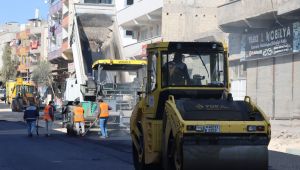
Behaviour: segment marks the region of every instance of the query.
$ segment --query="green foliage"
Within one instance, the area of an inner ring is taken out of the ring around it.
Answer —
[[[1,79],[3,82],[4,83],[9,80],[15,80],[17,72],[17,62],[13,60],[12,59],[11,52],[11,48],[8,43],[5,47],[4,49],[2,57],[3,65],[1,71]]]
[[[36,67],[33,71],[31,75],[31,80],[40,85],[46,85],[48,84],[49,86],[49,81],[51,78],[51,66],[49,62],[45,61],[40,61]]]

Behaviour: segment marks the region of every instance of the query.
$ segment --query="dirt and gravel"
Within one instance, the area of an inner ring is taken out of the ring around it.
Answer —
[[[295,154],[300,154],[300,120],[271,120],[272,137],[271,141],[269,145],[269,149],[271,150]]]

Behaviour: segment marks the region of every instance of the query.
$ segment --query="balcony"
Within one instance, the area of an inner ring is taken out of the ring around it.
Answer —
[[[62,1],[58,1],[50,7],[49,14],[51,16],[56,16],[59,12],[60,11],[61,11],[63,6],[62,5]]]
[[[163,2],[163,0],[156,0],[148,1],[142,0],[144,1],[139,1],[130,6],[127,7],[117,12],[117,17],[119,25],[122,25],[122,27],[129,27],[143,23],[148,21],[160,19],[161,21]]]
[[[21,56],[25,56],[28,55],[29,49],[29,47],[19,47],[21,48],[17,49],[17,55]]]
[[[22,73],[27,73],[28,68],[25,64],[22,64],[18,65],[17,71],[21,72]]]
[[[289,0],[286,2],[287,1],[282,1],[279,6],[278,9],[278,15],[283,15],[290,14],[294,13],[299,12],[300,8],[300,5],[299,0]],[[299,13],[298,15],[295,16],[299,17]]]
[[[63,34],[61,34],[62,32],[62,26],[58,24],[52,27],[50,27],[49,36],[50,37],[57,37]],[[52,32],[50,31],[54,31],[54,33]],[[53,27],[54,30],[52,30]]]
[[[63,52],[71,47],[69,47],[69,45],[67,37],[65,41],[64,39],[62,46],[62,50]]]
[[[102,14],[111,15],[115,15],[115,6],[112,4],[87,4],[77,3],[75,4],[74,5],[76,14]]]
[[[150,39],[145,40],[132,44],[125,46],[124,47],[124,58],[127,59],[134,57],[137,58],[141,58],[146,56],[146,50],[147,46],[146,45],[151,43],[158,42],[162,41],[162,37],[158,36]]]
[[[30,53],[33,54],[40,54],[42,50],[41,46],[37,46],[39,47],[36,49],[30,49]]]
[[[227,3],[218,7],[218,21],[221,28],[224,32],[237,32],[240,30],[244,30],[247,28],[259,29],[262,28],[267,28],[273,23],[274,17],[274,13],[278,7],[278,1],[272,0],[274,1],[268,0],[234,0]]]
[[[62,27],[64,28],[68,28],[69,20],[69,16],[68,15],[64,17],[62,21]]]
[[[51,61],[62,57],[61,52],[61,51],[59,48],[58,50],[52,51],[49,53],[48,54],[48,61]]]

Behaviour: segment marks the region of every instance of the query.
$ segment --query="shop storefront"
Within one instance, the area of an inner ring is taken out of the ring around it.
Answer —
[[[245,34],[243,39],[245,56],[242,62],[246,63],[246,77],[247,81],[246,86],[246,94],[252,97],[253,100],[271,117],[275,119],[285,119],[300,118],[300,22],[293,22],[266,30],[249,34]]]

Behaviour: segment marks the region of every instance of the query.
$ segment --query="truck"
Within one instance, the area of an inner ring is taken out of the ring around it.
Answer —
[[[16,80],[11,80],[7,82],[6,83],[6,95],[7,99],[6,99],[12,110],[13,111],[21,111],[32,103],[38,104],[36,97],[33,95],[36,93],[36,89],[34,84],[32,82],[28,81],[23,81],[23,78],[16,78]]]
[[[140,94],[140,99],[134,109],[130,121],[130,133],[132,141],[132,153],[135,170],[161,169],[171,170],[228,169],[253,169],[268,170],[268,146],[271,136],[271,128],[269,120],[265,113],[253,102],[249,96],[245,96],[244,100],[234,101],[230,92],[230,84],[228,72],[228,59],[227,48],[218,42],[161,42],[147,45],[147,84],[144,92]]]

